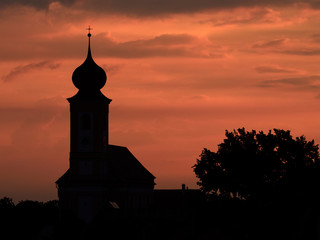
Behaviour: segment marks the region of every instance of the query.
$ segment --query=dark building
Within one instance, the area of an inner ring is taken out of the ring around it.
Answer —
[[[90,222],[105,205],[110,204],[114,207],[127,208],[149,208],[153,203],[154,177],[134,156],[126,147],[117,146],[109,144],[108,133],[108,120],[109,106],[111,99],[107,98],[100,90],[105,84],[107,79],[105,71],[95,63],[91,55],[90,42],[91,33],[88,33],[89,41],[87,59],[73,72],[72,79],[73,83],[79,90],[76,95],[67,99],[70,104],[70,162],[69,169],[56,182],[58,190],[59,203],[62,214],[72,214],[86,222]]]

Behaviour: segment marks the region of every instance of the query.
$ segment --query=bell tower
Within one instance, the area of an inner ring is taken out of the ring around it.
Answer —
[[[105,206],[111,203],[115,206],[122,208],[146,208],[152,206],[152,196],[155,178],[133,155],[126,147],[117,146],[109,144],[109,121],[108,117],[109,113],[109,106],[111,99],[107,98],[100,90],[106,83],[107,77],[105,71],[99,66],[95,62],[92,57],[90,43],[91,34],[89,26],[88,41],[88,52],[85,61],[78,67],[74,71],[72,75],[72,81],[78,91],[75,95],[67,99],[70,105],[70,145],[69,168],[56,182],[58,190],[60,212],[63,215],[71,214],[86,222],[90,222]]]
[[[105,71],[95,63],[91,55],[90,42],[91,33],[88,34],[89,41],[87,58],[73,73],[72,78],[73,84],[79,89],[76,95],[67,99],[70,104],[70,112],[71,116],[70,121],[71,136],[70,151],[71,153],[84,152],[103,152],[108,144],[108,123],[109,105],[111,101],[101,93],[100,89],[105,85],[107,77]]]
[[[83,63],[73,72],[72,79],[73,83],[78,89],[77,94],[67,99],[70,104],[70,170],[79,174],[98,174],[99,169],[103,166],[96,161],[94,163],[94,159],[100,158],[102,153],[105,152],[109,143],[109,119],[108,121],[110,99],[106,97],[101,93],[100,89],[105,85],[107,78],[105,71],[95,63],[92,57],[90,42],[91,34],[89,31],[88,36],[88,41],[89,39],[87,57]]]

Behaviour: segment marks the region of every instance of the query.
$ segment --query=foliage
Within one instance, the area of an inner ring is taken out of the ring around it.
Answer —
[[[15,206],[13,202],[12,198],[5,197],[1,199],[0,200],[0,209],[9,209],[14,207]]]
[[[48,226],[55,226],[58,222],[58,201],[55,200],[46,202],[45,203],[36,201],[26,200],[18,202],[16,205],[13,203],[12,199],[7,197],[3,197],[0,201],[0,224],[3,236],[10,236],[9,239],[49,239],[40,237],[44,230],[48,229]]]
[[[301,136],[294,139],[289,131],[277,129],[271,130],[266,134],[262,131],[257,133],[254,129],[250,132],[242,128],[230,132],[226,130],[224,142],[219,144],[217,152],[213,152],[207,149],[203,149],[197,162],[193,167],[195,173],[199,180],[198,184],[205,193],[212,193],[216,196],[227,198],[238,196],[239,198],[250,199],[260,199],[282,195],[311,191],[314,190],[319,181],[319,172],[320,166],[318,145],[315,145],[314,140],[310,141],[306,140],[305,136]]]

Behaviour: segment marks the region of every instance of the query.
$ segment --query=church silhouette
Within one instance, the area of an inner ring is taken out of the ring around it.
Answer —
[[[154,176],[142,165],[126,147],[110,145],[108,136],[109,132],[108,122],[109,106],[112,100],[108,98],[99,90],[105,85],[107,78],[105,71],[95,63],[92,57],[90,46],[90,29],[89,27],[88,41],[89,39],[87,59],[73,72],[72,79],[74,85],[78,88],[78,92],[74,96],[67,99],[70,104],[70,160],[69,168],[56,182],[58,190],[59,206],[62,217],[70,214],[87,223],[91,221],[104,207],[109,206],[114,208],[133,209],[150,208],[153,203]]]

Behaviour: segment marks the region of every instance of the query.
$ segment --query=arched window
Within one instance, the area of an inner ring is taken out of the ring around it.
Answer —
[[[81,115],[80,122],[80,129],[83,130],[90,130],[91,128],[91,116],[87,113],[85,113]]]

